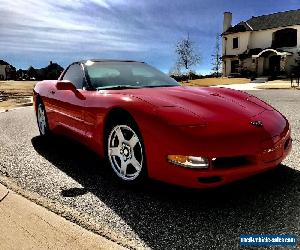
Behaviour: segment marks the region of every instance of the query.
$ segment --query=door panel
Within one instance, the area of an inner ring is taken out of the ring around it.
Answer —
[[[61,120],[62,118],[61,114],[61,110],[63,98],[63,93],[62,93],[58,90],[54,84],[52,88],[48,90],[47,96],[48,96],[47,100],[45,102],[46,109],[49,122],[50,129],[55,129]]]
[[[56,90],[54,95],[57,102],[57,107],[56,111],[58,115],[57,116],[57,122],[59,126],[64,128],[65,131],[71,135],[85,137],[86,134],[85,129],[84,118],[85,98],[83,94],[86,91],[82,89],[84,85],[84,75],[83,70],[80,64],[76,63],[69,66],[63,76],[61,80],[67,80],[71,82],[75,86],[76,90]]]
[[[86,137],[89,142],[89,146],[99,154],[103,154],[104,128],[104,118],[106,113],[108,109],[111,105],[106,100],[111,98],[105,94],[98,91],[86,91],[85,95],[86,99],[86,103],[85,107],[84,116],[86,131]]]
[[[84,117],[85,101],[83,98],[79,98],[75,93],[69,90],[64,90],[62,94],[63,100],[63,102],[61,102],[61,118],[60,125],[61,125],[70,130],[74,133],[79,135],[83,137],[85,137],[86,133],[85,131],[86,131],[85,125],[83,117]],[[80,93],[85,91],[79,90]]]

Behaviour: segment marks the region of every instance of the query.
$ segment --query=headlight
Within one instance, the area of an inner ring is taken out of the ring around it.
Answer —
[[[174,155],[168,155],[168,161],[173,164],[189,168],[202,169],[207,169],[209,166],[209,162],[207,158],[201,157],[192,156]]]

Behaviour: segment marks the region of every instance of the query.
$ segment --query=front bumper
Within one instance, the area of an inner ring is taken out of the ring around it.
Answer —
[[[220,186],[258,174],[272,169],[278,166],[290,152],[292,147],[292,140],[290,134],[289,130],[285,135],[279,136],[275,139],[273,144],[263,144],[265,148],[261,148],[256,154],[245,157],[246,161],[241,161],[230,165],[230,160],[224,165],[220,164],[216,165],[212,159],[209,169],[204,170],[202,169],[189,169],[182,167],[180,167],[168,162],[163,163],[162,169],[164,170],[159,172],[159,176],[151,176],[155,179],[181,186],[193,188],[211,188]],[[226,159],[242,158],[239,156],[233,157],[231,156]]]

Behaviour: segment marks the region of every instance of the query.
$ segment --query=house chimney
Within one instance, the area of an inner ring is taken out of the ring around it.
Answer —
[[[227,28],[230,28],[232,24],[232,13],[230,12],[224,12],[224,16],[223,27],[223,32],[225,32],[229,29]]]

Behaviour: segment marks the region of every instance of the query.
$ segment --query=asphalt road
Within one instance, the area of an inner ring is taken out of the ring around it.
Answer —
[[[294,234],[300,236],[300,91],[279,90],[255,91],[251,93],[269,102],[286,115],[292,124],[294,143],[292,154],[283,162],[282,167],[270,172],[218,189],[204,192],[179,188],[151,181],[138,188],[131,188],[123,186],[117,183],[105,163],[95,154],[79,144],[64,138],[54,138],[48,141],[42,140],[39,136],[32,107],[15,110],[0,114],[0,176],[6,176],[21,188],[28,197],[33,196],[38,200],[48,201],[47,206],[54,211],[61,211],[62,215],[102,234],[131,248],[174,249],[234,249],[239,247],[239,235],[247,233],[256,234],[268,233],[273,234]],[[69,213],[55,208],[62,205]],[[73,219],[82,217],[82,221]]]

